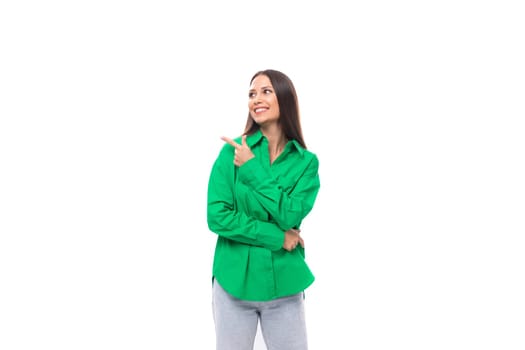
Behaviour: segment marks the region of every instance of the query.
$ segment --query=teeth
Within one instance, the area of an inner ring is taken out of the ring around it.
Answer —
[[[266,110],[265,108],[259,108],[255,109],[255,112],[260,112]]]

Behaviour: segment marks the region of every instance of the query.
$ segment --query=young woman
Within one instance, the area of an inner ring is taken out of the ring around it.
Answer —
[[[218,235],[213,262],[213,312],[216,331],[216,349],[221,350],[247,350],[253,348],[258,322],[268,349],[307,350],[307,339],[304,312],[304,291],[315,279],[304,259],[304,242],[300,233],[301,222],[312,209],[320,187],[317,156],[306,149],[301,128],[297,95],[292,81],[283,73],[275,70],[265,70],[256,73],[251,79],[248,97],[248,117],[244,133],[236,139],[222,137],[225,143],[212,167],[208,186],[207,219],[209,229]]]

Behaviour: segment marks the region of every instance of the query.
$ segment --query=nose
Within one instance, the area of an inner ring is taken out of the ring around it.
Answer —
[[[260,102],[260,95],[256,93],[253,97],[252,99],[252,103],[255,105],[259,104]]]

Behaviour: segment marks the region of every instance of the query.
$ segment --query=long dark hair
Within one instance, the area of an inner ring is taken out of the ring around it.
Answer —
[[[263,74],[269,78],[276,94],[280,112],[279,122],[284,133],[288,140],[296,140],[302,147],[306,149],[306,145],[304,141],[300,120],[300,115],[297,94],[294,86],[290,78],[282,72],[269,69],[260,71],[254,74],[250,81],[250,85],[256,77]],[[249,112],[244,133],[249,136],[261,128],[252,118]]]

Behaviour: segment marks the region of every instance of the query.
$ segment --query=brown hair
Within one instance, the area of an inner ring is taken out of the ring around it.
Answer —
[[[260,75],[264,75],[268,77],[275,91],[280,111],[279,122],[285,135],[288,140],[296,140],[302,147],[306,149],[301,127],[298,100],[295,88],[290,78],[282,72],[270,69],[260,71],[254,74],[250,81],[250,85],[256,77]],[[244,134],[250,135],[259,130],[259,126],[248,113]]]

